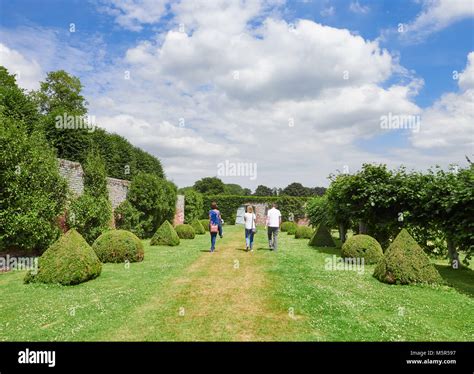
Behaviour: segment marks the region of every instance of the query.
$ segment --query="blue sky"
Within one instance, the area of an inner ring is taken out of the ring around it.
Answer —
[[[327,174],[346,165],[355,171],[364,162],[378,162],[421,169],[437,164],[447,167],[451,163],[464,164],[464,156],[473,154],[473,68],[469,57],[474,48],[474,2],[467,0],[393,0],[381,1],[351,0],[293,1],[273,0],[187,2],[158,0],[76,0],[12,1],[0,0],[0,63],[13,72],[20,72],[19,84],[33,90],[48,71],[64,69],[81,78],[90,104],[90,114],[96,115],[98,125],[123,136],[162,159],[167,175],[181,186],[192,184],[199,177],[216,175],[220,161],[258,165],[258,177],[223,175],[223,180],[253,188],[260,184],[280,187],[297,180],[309,185],[327,185]],[[380,131],[380,117],[386,114],[420,116],[421,126],[418,132],[396,129]],[[350,77],[344,83],[338,75],[346,69]],[[126,70],[133,79],[122,78]],[[69,31],[71,22],[76,32]],[[453,79],[454,70],[460,74]]]

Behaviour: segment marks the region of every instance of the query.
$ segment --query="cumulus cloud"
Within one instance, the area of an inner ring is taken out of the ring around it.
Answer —
[[[474,150],[474,51],[468,54],[468,61],[465,69],[459,76],[459,80],[458,84],[460,89],[458,93],[448,93],[444,95],[431,106],[425,109],[422,114],[422,123],[420,132],[411,136],[412,144],[416,147],[424,149],[431,149],[444,150],[448,152],[457,151],[464,152],[471,154]]]
[[[403,38],[412,41],[418,41],[422,40],[432,33],[439,31],[449,26],[455,22],[468,18],[474,17],[474,6],[472,0],[423,0],[423,9],[417,17],[412,22],[407,25],[407,32],[401,34]]]
[[[351,2],[349,8],[350,11],[357,14],[367,14],[370,10],[370,8],[368,6],[359,4],[359,1],[354,1],[356,2]]]
[[[29,59],[16,50],[12,49],[1,43],[0,44],[0,65],[5,66],[10,73],[16,75],[17,83],[20,87],[30,90],[39,88],[39,82],[43,74],[40,64],[34,59]]]

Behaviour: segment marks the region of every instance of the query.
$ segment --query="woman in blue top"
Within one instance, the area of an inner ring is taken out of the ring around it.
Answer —
[[[211,247],[210,251],[212,254],[215,250],[215,246],[217,234],[219,234],[221,238],[223,237],[222,230],[222,220],[220,211],[217,209],[217,205],[216,202],[212,202],[211,205],[211,209],[209,212],[209,230],[211,237]]]

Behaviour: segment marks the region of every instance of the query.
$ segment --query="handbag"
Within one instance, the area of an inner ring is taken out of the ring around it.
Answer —
[[[217,233],[218,231],[218,225],[216,224],[212,224],[211,222],[210,227],[210,232],[213,233]]]

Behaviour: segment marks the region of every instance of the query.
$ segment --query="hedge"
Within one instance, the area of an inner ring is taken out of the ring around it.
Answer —
[[[195,231],[193,227],[191,225],[187,224],[178,224],[180,225],[176,225],[175,230],[178,235],[179,239],[194,239],[195,237]]]
[[[295,233],[295,238],[298,239],[311,239],[314,233],[314,231],[311,227],[307,226],[297,226]]]

